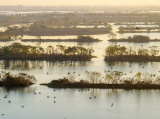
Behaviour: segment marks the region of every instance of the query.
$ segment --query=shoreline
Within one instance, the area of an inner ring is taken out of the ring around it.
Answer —
[[[91,61],[92,58],[96,58],[96,56],[77,56],[79,55],[72,56],[62,55],[64,56],[60,55],[59,56],[49,57],[51,56],[47,57],[46,56],[44,57],[25,57],[27,58],[19,57],[0,57],[0,60],[27,60],[36,61],[34,60],[43,61]]]
[[[160,61],[160,56],[149,56],[135,55],[118,55],[116,56],[105,56],[105,59],[103,60],[108,61],[127,61],[138,62],[136,61],[140,62],[139,61],[147,62],[151,61],[158,62]]]
[[[121,39],[111,39],[107,41],[112,42],[132,42],[139,43],[152,42],[160,42],[160,39],[156,39],[144,40],[143,39],[135,40]]]
[[[160,85],[156,84],[149,84],[151,85],[143,84],[90,84],[74,83],[70,83],[56,84],[57,83],[53,84],[50,83],[46,84],[48,83],[44,83],[39,85],[48,86],[50,88],[90,88],[105,89],[160,89]]]
[[[89,42],[87,43],[96,42],[100,42],[103,40],[89,40],[91,41],[87,40],[89,41],[85,40],[82,40],[80,41],[76,39],[23,39],[20,41],[25,42]]]
[[[127,33],[159,33],[160,31],[118,31],[118,33],[122,34]]]

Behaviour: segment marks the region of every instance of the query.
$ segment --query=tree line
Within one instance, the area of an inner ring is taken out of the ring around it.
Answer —
[[[46,60],[44,59],[53,60],[51,59],[56,60],[54,59],[61,60],[69,60],[67,59],[74,60],[85,60],[89,58],[90,60],[92,57],[92,53],[95,51],[91,48],[87,48],[76,46],[68,46],[58,45],[55,47],[51,46],[51,45],[49,46],[45,49],[41,47],[32,46],[28,45],[23,45],[19,43],[13,43],[12,45],[0,47],[0,58],[3,59],[9,58],[10,59],[33,59]]]
[[[109,46],[105,49],[105,52],[106,56],[118,56],[131,55],[129,56],[133,55],[146,56],[154,56],[159,55],[159,46],[150,46],[149,49],[144,48],[142,44],[141,46],[142,47],[137,50],[134,50],[134,48],[130,46],[130,47],[123,46],[117,45],[111,45]]]

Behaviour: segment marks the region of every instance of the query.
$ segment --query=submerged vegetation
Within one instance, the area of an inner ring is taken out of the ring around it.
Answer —
[[[104,76],[100,73],[96,71],[92,71],[94,72],[86,72],[86,79],[80,79],[79,81],[75,81],[73,77],[73,75],[71,79],[68,75],[68,77],[61,78],[57,80],[52,80],[50,83],[46,84],[40,84],[42,85],[46,85],[50,87],[57,88],[114,88],[119,89],[117,88],[124,89],[160,89],[160,76],[156,76],[156,74],[143,73],[139,72],[134,75],[130,77],[127,77],[124,73],[117,71],[109,72],[111,71],[106,71],[105,76]]]
[[[150,46],[149,49],[147,49],[143,48],[143,45],[140,46],[142,47],[137,50],[133,50],[135,49],[132,47],[127,48],[126,46],[114,45],[110,45],[112,46],[108,46],[105,50],[106,55],[105,58],[106,61],[160,61],[159,50],[159,46]]]
[[[32,85],[33,85],[36,80],[34,76],[32,75],[28,75],[24,73],[14,74],[9,73],[11,72],[5,73],[7,72],[1,72],[0,78],[1,76],[0,81],[0,86],[11,87],[26,87]]]
[[[111,42],[141,42],[139,43],[144,42],[149,42],[156,41],[160,41],[160,39],[154,38],[156,39],[150,39],[150,37],[141,35],[134,35],[133,37],[129,36],[130,37],[117,39],[116,38],[108,40]]]
[[[23,45],[19,43],[14,43],[9,46],[5,46],[0,48],[0,59],[4,59],[21,60],[67,60],[82,61],[91,60],[92,56],[93,58],[92,53],[95,51],[91,48],[87,48],[76,46],[72,46],[67,47],[62,45],[57,45],[55,49],[53,46],[49,46],[45,49],[41,47],[37,47],[28,45]]]

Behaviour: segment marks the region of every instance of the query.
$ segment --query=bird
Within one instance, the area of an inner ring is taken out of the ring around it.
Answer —
[[[56,103],[55,99],[54,102],[55,103]]]
[[[113,102],[111,105],[112,108],[113,104]]]
[[[92,99],[90,96],[89,99]]]
[[[24,106],[20,106],[23,108],[24,108]]]
[[[7,98],[7,95],[5,95],[4,98]]]
[[[11,103],[10,99],[8,102]]]
[[[4,114],[1,115],[4,116]]]
[[[46,97],[49,98],[49,96]]]
[[[56,98],[55,95],[54,98]]]
[[[97,96],[94,96],[94,100],[96,97]]]

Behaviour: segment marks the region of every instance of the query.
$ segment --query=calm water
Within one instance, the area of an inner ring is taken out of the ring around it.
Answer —
[[[40,43],[36,42],[30,43],[32,42],[21,43],[24,44],[29,45],[46,47],[49,45],[55,46],[59,44],[60,45],[72,46],[76,45],[85,47],[89,48],[93,47],[95,51],[94,55],[99,57],[86,62],[73,62],[72,64],[67,62],[59,62],[37,61],[5,61],[5,65],[0,65],[0,70],[3,71],[15,73],[23,72],[35,76],[37,80],[36,84],[30,87],[26,88],[10,89],[10,90],[3,87],[0,88],[0,118],[5,119],[71,119],[112,119],[151,119],[149,118],[159,119],[160,115],[159,112],[160,106],[158,106],[160,103],[159,99],[160,97],[160,90],[128,90],[130,91],[124,90],[96,89],[87,90],[69,89],[58,89],[54,92],[52,88],[38,85],[41,83],[47,83],[54,79],[55,79],[67,76],[68,71],[72,74],[75,72],[74,76],[77,80],[85,78],[85,71],[96,71],[101,72],[103,76],[105,75],[104,70],[117,71],[121,71],[127,74],[128,77],[134,75],[138,72],[149,73],[153,73],[159,76],[160,66],[160,62],[137,63],[137,62],[129,63],[131,62],[114,62],[110,63],[104,61],[104,49],[109,45],[114,44],[107,41],[108,39],[107,34],[102,35],[93,35],[93,37],[102,39],[104,41],[97,43],[89,43],[55,42]],[[142,44],[144,45],[143,47],[147,48],[153,45],[160,45],[160,43],[154,42],[149,43],[118,43],[118,44],[127,46],[131,46],[136,49],[140,48]],[[159,38],[160,34],[156,33],[145,33],[141,35],[147,35],[153,38]],[[14,42],[0,42],[0,46],[4,46],[9,45]],[[134,34],[118,34],[117,37],[126,37],[130,35],[136,35]],[[67,36],[67,38],[73,38],[77,36]],[[3,96],[8,95],[6,99]],[[59,38],[66,38],[65,36],[61,37]],[[11,103],[7,103],[10,99]],[[0,64],[3,62],[1,59]],[[93,99],[89,99],[90,96]],[[5,116],[1,116],[2,113]],[[113,68],[111,69],[110,64]],[[96,97],[94,100],[94,95]],[[33,93],[36,92],[36,95]],[[113,106],[111,107],[112,102]],[[41,65],[43,68],[41,69]]]
[[[53,89],[48,88],[44,87],[31,87],[26,89],[6,91],[3,87],[0,94],[1,100],[0,102],[1,108],[0,112],[6,114],[1,118],[8,119],[45,119],[43,118],[52,119],[99,119],[97,118],[104,119],[108,118],[113,119],[141,119],[143,118],[148,119],[152,118],[157,119],[159,118],[159,111],[160,107],[158,105],[160,104],[159,100],[160,96],[160,91],[156,90],[145,90],[141,91],[133,90],[129,91],[123,90],[107,90],[100,89],[102,90],[96,89],[92,90],[82,90],[78,91],[78,89],[57,89],[54,93]],[[7,94],[8,98],[4,100],[3,96]],[[33,91],[37,92],[41,92],[41,94],[34,94]],[[11,100],[12,102],[8,104],[8,100]],[[90,96],[93,99],[89,99]],[[94,100],[94,95],[96,97]],[[111,107],[112,102],[113,106]],[[46,97],[49,96],[49,98]],[[21,107],[24,106],[24,108]]]

